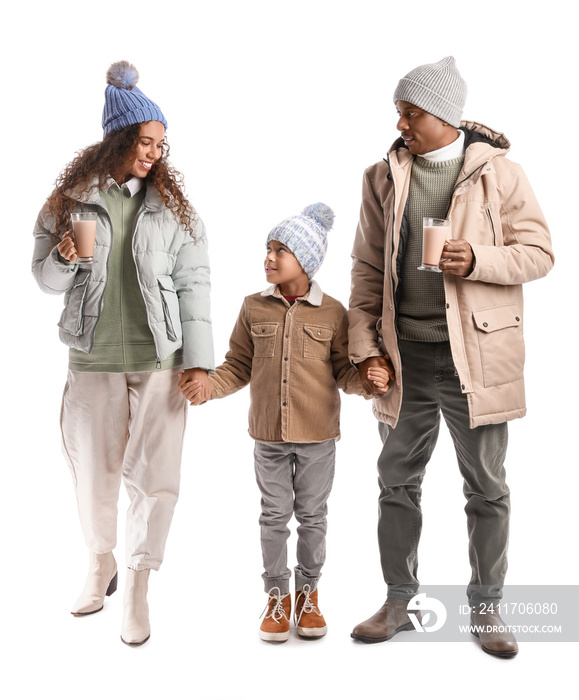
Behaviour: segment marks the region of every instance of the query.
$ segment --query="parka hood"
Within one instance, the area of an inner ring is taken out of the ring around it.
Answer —
[[[494,130],[484,125],[474,121],[462,121],[459,128],[465,133],[465,152],[470,147],[479,144],[485,145],[492,149],[499,149],[501,155],[505,155],[511,147],[510,142],[503,133]],[[398,137],[392,145],[389,151],[391,153],[400,149],[408,151],[407,147],[404,143],[402,137]],[[481,149],[481,146],[477,146],[477,150],[486,151],[486,149]],[[490,153],[487,157],[490,157]]]

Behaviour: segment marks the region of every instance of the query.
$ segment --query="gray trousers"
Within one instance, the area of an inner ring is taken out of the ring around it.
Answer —
[[[306,583],[310,585],[312,592],[316,588],[326,556],[327,502],[333,483],[335,463],[335,439],[320,443],[264,443],[256,442],[254,451],[256,479],[262,495],[260,523],[262,552],[264,568],[263,578],[266,592],[277,586],[283,596],[289,593],[289,581],[291,573],[287,566],[287,542],[290,532],[288,525],[293,514],[298,522],[297,563],[295,570],[295,588],[300,591]]]
[[[417,566],[417,549],[422,527],[421,500],[421,486],[426,467],[437,441],[441,411],[450,432],[464,483],[470,560],[472,575],[466,594],[471,602],[499,600],[507,567],[508,528],[510,504],[504,466],[507,444],[507,423],[469,428],[467,398],[461,391],[459,380],[453,364],[449,343],[428,343],[400,341],[403,372],[403,400],[399,421],[395,429],[381,423],[379,427],[383,448],[378,461],[380,494],[378,536],[383,574],[388,587],[388,595],[409,600],[418,591]]]

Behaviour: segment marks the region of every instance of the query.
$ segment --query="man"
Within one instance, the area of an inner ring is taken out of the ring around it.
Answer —
[[[373,403],[383,444],[378,463],[380,489],[378,537],[383,572],[388,588],[387,601],[375,615],[355,628],[351,636],[366,643],[385,641],[399,631],[413,628],[405,608],[418,589],[417,550],[421,527],[421,482],[436,442],[441,411],[452,436],[464,484],[472,577],[467,589],[473,624],[499,627],[503,624],[491,604],[500,602],[507,563],[509,497],[504,468],[507,439],[507,421],[525,415],[522,283],[545,276],[554,264],[548,227],[522,169],[505,158],[510,145],[505,136],[475,122],[460,122],[467,88],[451,56],[437,63],[420,66],[401,79],[394,94],[400,136],[385,159],[365,170],[360,220],[353,249],[352,289],[350,303],[350,355],[369,389],[373,366],[387,366],[391,379],[388,392]],[[439,273],[421,270],[423,216],[451,220],[452,237],[444,247]],[[513,657],[519,649],[510,632],[480,632],[483,651],[502,657]]]

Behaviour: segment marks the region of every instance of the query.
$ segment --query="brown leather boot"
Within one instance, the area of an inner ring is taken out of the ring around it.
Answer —
[[[367,620],[357,625],[351,633],[351,637],[365,643],[374,643],[387,641],[400,631],[414,630],[414,626],[407,613],[407,606],[409,601],[396,598],[388,597],[384,604],[377,613]]]
[[[492,612],[486,605],[484,611],[477,607],[471,611],[471,631],[476,637],[480,639],[482,650],[489,654],[502,658],[512,658],[518,654],[518,645],[514,636],[510,631],[497,612]]]
[[[310,584],[304,584],[302,591],[296,591],[294,620],[299,636],[311,638],[326,636],[327,630],[327,626],[325,620],[318,607],[318,590],[310,591]]]
[[[289,637],[291,606],[291,595],[288,593],[282,597],[279,587],[272,587],[268,593],[268,601],[264,610],[265,616],[259,630],[259,635],[262,640],[272,642],[285,642]]]

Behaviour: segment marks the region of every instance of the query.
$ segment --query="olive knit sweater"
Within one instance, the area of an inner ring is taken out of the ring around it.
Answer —
[[[417,270],[422,260],[422,235],[423,217],[445,218],[450,204],[453,189],[464,160],[463,156],[440,162],[431,162],[417,155],[413,164],[406,212],[409,234],[403,261],[401,278],[398,323],[398,331],[401,339],[424,342],[440,342],[448,340],[448,332],[445,309],[445,295],[442,274],[434,272]]]
[[[108,275],[102,310],[95,332],[94,346],[90,355],[72,348],[69,352],[69,369],[76,371],[119,372],[152,371],[156,369],[166,369],[182,363],[182,350],[176,352],[159,365],[156,361],[156,351],[151,331],[148,324],[146,309],[138,281],[132,250],[132,239],[136,216],[144,200],[146,188],[142,187],[133,197],[127,189],[112,185],[107,192],[101,191],[99,195],[110,216],[113,230],[112,246],[108,262]]]

